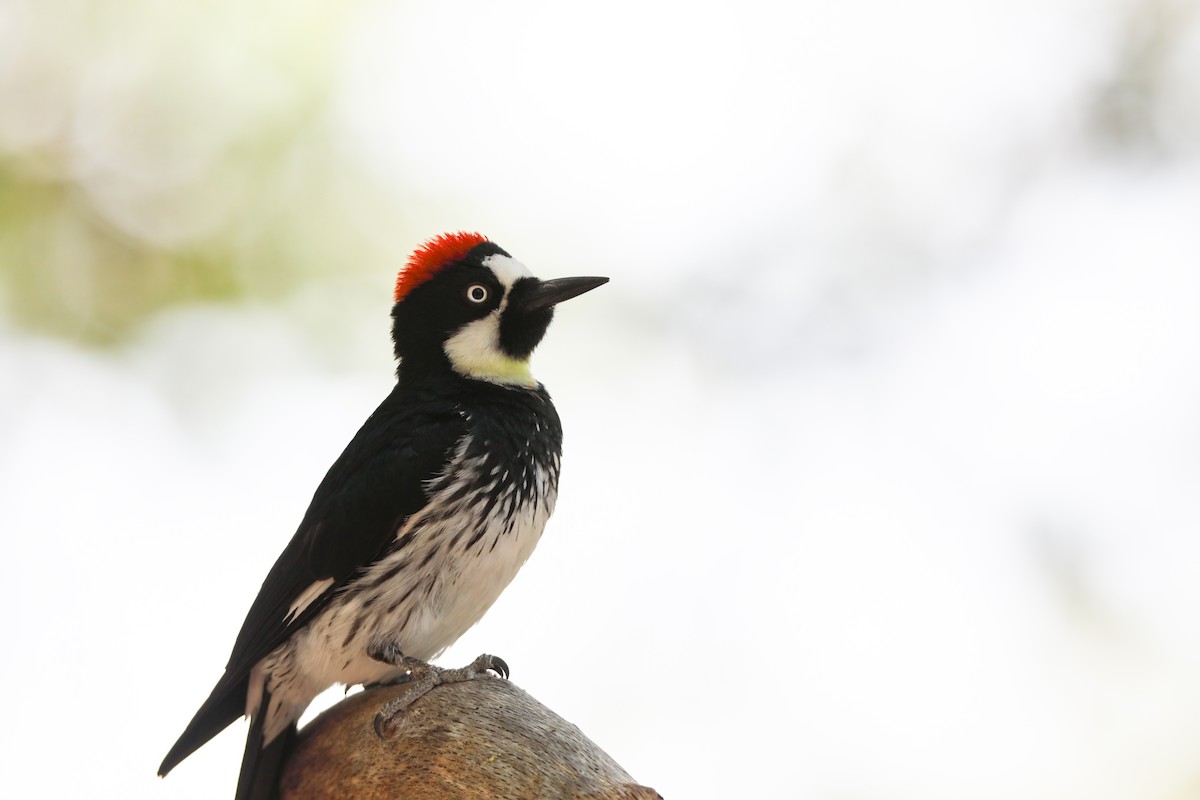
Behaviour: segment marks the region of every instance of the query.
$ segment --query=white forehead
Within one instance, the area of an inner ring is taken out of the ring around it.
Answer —
[[[517,280],[524,277],[532,277],[530,270],[522,263],[508,256],[501,254],[494,254],[482,260],[483,265],[491,269],[506,289],[510,289]]]

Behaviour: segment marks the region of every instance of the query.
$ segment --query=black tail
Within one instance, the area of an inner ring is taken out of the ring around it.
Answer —
[[[263,728],[266,712],[270,705],[270,694],[265,689],[259,712],[253,715],[242,762],[235,800],[279,800],[279,784],[284,764],[297,736],[297,726],[293,722],[267,746],[263,748]]]
[[[158,774],[164,776],[179,763],[238,718],[244,715],[248,682],[245,678],[232,680],[228,671],[217,684],[210,696],[201,707],[159,767]]]

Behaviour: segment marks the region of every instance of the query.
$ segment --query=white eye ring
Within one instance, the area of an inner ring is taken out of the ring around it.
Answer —
[[[479,284],[473,284],[466,289],[466,296],[469,301],[479,304],[484,302],[488,299],[489,293],[487,287]]]

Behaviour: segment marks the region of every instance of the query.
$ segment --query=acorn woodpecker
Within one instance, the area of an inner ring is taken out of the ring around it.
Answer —
[[[402,680],[409,660],[427,661],[437,656],[479,620],[531,554],[554,507],[560,467],[561,426],[547,390],[531,376],[529,358],[549,327],[555,305],[606,283],[608,278],[580,277],[542,281],[500,247],[477,233],[451,233],[436,237],[417,248],[397,277],[392,315],[398,384],[360,429],[320,483],[298,529],[267,576],[242,625],[224,674],[158,769],[162,776],[243,714],[251,720],[236,796],[240,800],[275,798],[278,779],[301,714],[315,696],[333,684],[357,685]],[[502,661],[483,657],[473,666],[507,673]]]

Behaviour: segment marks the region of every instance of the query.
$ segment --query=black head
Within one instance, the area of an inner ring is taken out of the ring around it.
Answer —
[[[495,244],[476,234],[447,234],[430,241],[415,252],[397,280],[393,328],[396,354],[404,371],[448,370],[469,378],[504,384],[536,386],[529,369],[529,358],[550,325],[556,304],[607,282],[607,278],[572,278],[544,281],[534,278],[527,268]]]

